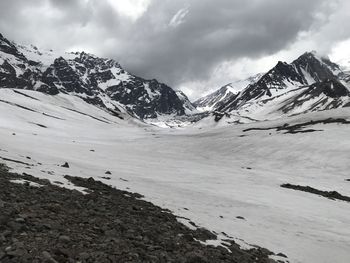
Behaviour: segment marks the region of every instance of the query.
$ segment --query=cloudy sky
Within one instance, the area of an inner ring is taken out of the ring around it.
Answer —
[[[350,1],[344,0],[189,0],[0,0],[0,32],[8,38],[23,44],[33,44],[41,48],[72,51],[87,51],[100,56],[115,58],[131,73],[147,78],[155,78],[187,93],[192,100],[227,83],[270,69],[278,60],[291,61],[305,51],[317,50],[320,54],[328,55],[335,61],[350,57],[350,31],[347,27],[350,23]]]

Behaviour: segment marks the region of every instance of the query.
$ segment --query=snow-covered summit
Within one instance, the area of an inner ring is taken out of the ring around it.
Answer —
[[[235,81],[226,85],[222,87],[218,90],[206,96],[199,99],[194,102],[195,106],[201,111],[208,111],[213,110],[215,109],[229,100],[240,92],[250,84],[255,83],[263,74],[260,73],[246,79],[240,80]]]
[[[253,120],[276,118],[288,115],[348,106],[350,99],[346,90],[350,90],[350,73],[326,57],[319,55],[315,52],[306,52],[290,63],[280,61],[270,70],[263,74],[258,74],[247,79],[232,82],[222,87],[218,90],[192,103],[183,92],[175,91],[165,84],[161,83],[154,79],[148,80],[134,75],[127,71],[114,59],[100,57],[84,52],[58,53],[52,50],[41,50],[32,45],[28,46],[20,45],[10,41],[0,34],[0,88],[12,88],[33,90],[52,95],[63,93],[78,97],[114,115],[118,116],[126,112],[132,116],[141,119],[151,119],[156,123],[170,118],[180,122],[191,123],[205,117],[208,112],[218,112],[221,117],[225,114],[239,116]],[[327,91],[334,88],[339,90],[332,93]],[[204,111],[206,114],[198,114]]]
[[[315,52],[306,52],[289,64],[285,62],[280,61],[270,70],[265,74],[251,78],[254,79],[238,92],[231,92],[226,86],[211,94],[197,101],[196,105],[208,110],[215,111],[216,120],[220,116],[235,116],[235,118],[247,118],[251,121],[256,120],[274,119],[282,117],[286,115],[298,114],[313,111],[317,111],[350,106],[350,98],[348,88],[349,79],[340,66],[334,63],[327,57],[320,56]]]
[[[168,86],[155,80],[147,80],[134,75],[124,70],[118,62],[112,59],[99,57],[84,52],[66,53],[61,54],[51,50],[43,51],[32,45],[28,46],[20,45],[9,41],[1,35],[0,40],[0,88],[14,88],[35,90],[52,95],[60,93],[68,93],[81,98],[88,102],[113,113],[125,110],[132,115],[141,119],[150,118],[155,118],[162,115],[184,115],[186,111],[195,109],[190,107],[191,103],[186,96],[180,99],[174,90]]]

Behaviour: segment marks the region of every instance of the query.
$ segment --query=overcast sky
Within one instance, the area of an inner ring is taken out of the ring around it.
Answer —
[[[147,78],[155,78],[175,88],[181,89],[193,99],[232,81],[265,71],[275,65],[279,59],[289,62],[304,52],[314,50],[329,56],[336,61],[350,56],[350,14],[350,1],[346,0],[128,0],[0,0],[0,32],[10,39],[23,44],[33,44],[41,48],[72,51],[87,51],[100,56],[113,58],[120,62],[122,66],[132,73]]]

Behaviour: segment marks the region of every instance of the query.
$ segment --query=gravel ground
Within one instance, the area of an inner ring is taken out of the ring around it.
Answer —
[[[275,262],[267,257],[273,253],[260,247],[248,251],[240,249],[234,242],[230,241],[229,252],[227,248],[202,245],[198,240],[217,239],[214,234],[204,229],[191,230],[177,221],[175,216],[168,211],[154,205],[141,199],[141,195],[118,190],[93,179],[84,179],[76,177],[66,177],[75,185],[87,188],[88,194],[51,185],[49,181],[41,180],[26,174],[21,175],[10,173],[6,167],[0,165],[0,262],[100,262],[186,262],[190,263],[211,262],[229,262],[246,263],[251,262],[268,263]],[[23,184],[10,182],[17,179],[28,180]],[[34,186],[30,181],[42,185],[41,187]]]

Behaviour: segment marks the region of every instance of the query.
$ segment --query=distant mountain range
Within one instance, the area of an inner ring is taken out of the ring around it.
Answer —
[[[35,90],[53,95],[60,93],[67,93],[81,98],[87,102],[93,104],[110,112],[118,115],[118,112],[125,111],[140,119],[155,118],[160,115],[169,115],[180,116],[191,111],[195,108],[184,94],[180,96],[170,87],[154,79],[148,80],[133,75],[122,68],[119,63],[111,59],[100,58],[83,52],[58,54],[53,51],[40,51],[34,46],[22,46],[8,40],[0,34],[0,88],[11,88]]]
[[[216,91],[210,94],[195,101],[194,104],[199,110],[205,111],[209,111],[217,109],[220,105],[223,105],[228,102],[249,85],[254,83],[259,80],[262,76],[264,74],[258,74],[256,75],[248,78],[248,79],[236,81],[228,84],[222,87]]]
[[[330,61],[329,58],[320,57],[314,52],[306,52],[290,64],[279,61],[276,66],[264,74],[258,75],[249,79],[248,85],[242,89],[240,85],[235,89],[234,83],[223,87],[211,94],[194,102],[194,104],[202,109],[206,108],[215,113],[217,121],[222,116],[252,120],[276,119],[283,116],[350,106],[350,72],[341,68],[340,66]]]
[[[153,119],[161,119],[165,121],[171,118],[184,123],[197,122],[204,118],[213,118],[218,121],[225,117],[230,122],[243,122],[279,118],[284,116],[350,106],[350,67],[342,67],[332,62],[327,58],[319,56],[314,52],[305,53],[291,63],[279,62],[272,69],[265,73],[255,75],[247,79],[230,83],[222,87],[213,93],[199,99],[192,103],[183,92],[174,90],[170,87],[154,79],[147,80],[132,74],[123,69],[119,63],[112,59],[102,58],[84,52],[68,53],[60,54],[51,50],[43,52],[34,46],[23,46],[8,40],[0,34],[0,88],[25,89],[41,92],[51,95],[62,93],[78,97],[116,116],[127,114],[142,120]]]

